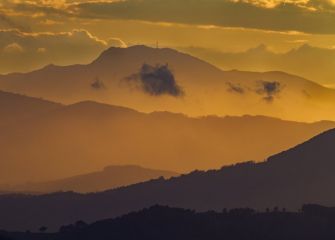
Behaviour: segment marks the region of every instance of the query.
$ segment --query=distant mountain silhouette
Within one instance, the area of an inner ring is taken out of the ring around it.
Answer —
[[[143,168],[139,166],[132,165],[124,166],[111,166],[105,167],[102,171],[76,176],[69,178],[47,182],[37,183],[28,183],[23,185],[15,186],[10,189],[13,192],[31,192],[44,193],[51,192],[70,191],[86,193],[87,192],[97,192],[129,185],[146,181],[162,177],[167,178],[178,175],[177,173],[173,172]]]
[[[167,180],[160,179],[105,192],[90,194],[61,193],[39,196],[15,195],[0,196],[0,211],[2,215],[0,222],[0,229],[19,229],[23,230],[34,229],[42,225],[47,226],[51,229],[55,229],[61,225],[72,223],[78,220],[89,222],[121,215],[136,210],[158,204],[194,209],[199,211],[212,210],[221,210],[225,208],[232,208],[249,207],[264,210],[268,208],[278,207],[290,210],[299,208],[302,203],[314,203],[328,206],[335,204],[335,195],[333,189],[335,178],[334,172],[335,168],[335,152],[334,148],[335,138],[335,130],[330,130],[296,147],[271,157],[267,161],[260,163],[248,162],[205,172],[197,171]]]
[[[212,116],[197,118],[193,118],[180,114],[165,112],[141,113],[131,109],[87,101],[67,106],[58,107],[53,111],[38,115],[33,118],[15,121],[12,125],[0,128],[0,185],[12,185],[22,184],[26,182],[42,182],[61,179],[96,171],[108,165],[124,165],[131,164],[156,169],[168,170],[181,173],[191,171],[195,169],[207,169],[218,168],[224,165],[244,161],[251,159],[261,161],[268,156],[279,152],[291,147],[335,126],[334,122],[299,123],[259,116],[227,117],[218,117]],[[7,190],[4,186],[0,190]]]
[[[181,49],[182,51],[190,53],[207,61],[215,63],[224,69],[238,69],[248,71],[270,71],[274,69],[298,75],[312,80],[324,85],[325,84],[333,85],[334,75],[334,62],[331,60],[335,58],[335,50],[332,48],[319,48],[305,43],[298,47],[283,53],[274,53],[270,48],[263,44],[260,45],[242,52],[224,52],[208,49],[192,47]],[[323,64],[314,64],[317,61]]]
[[[288,212],[284,209],[273,208],[267,211],[259,212],[249,208],[243,208],[227,210],[216,212],[212,211],[199,213],[190,210],[160,206],[155,206],[125,215],[119,218],[103,220],[89,225],[83,221],[78,221],[75,223],[61,227],[58,233],[12,232],[0,231],[0,235],[17,240],[47,240],[51,239],[56,240],[90,240],[94,239],[99,240],[169,240],[173,239],[184,240],[220,240],[224,239],[237,240],[277,240],[281,239],[290,240],[302,239],[306,240],[325,239],[333,239],[335,236],[334,226],[335,228],[335,209],[312,204],[302,205],[301,211],[297,212]]]
[[[335,115],[333,105],[335,101],[335,91],[299,77],[276,71],[262,73],[237,71],[223,71],[195,57],[170,49],[157,49],[144,46],[135,46],[127,48],[111,48],[105,51],[94,61],[87,65],[57,66],[53,65],[28,73],[16,73],[5,75],[0,75],[0,89],[8,91],[26,94],[68,104],[81,101],[91,100],[133,108],[145,112],[160,111],[181,112],[192,116],[211,115],[267,115],[284,119],[302,121],[335,120]],[[156,93],[151,91],[156,89]]]

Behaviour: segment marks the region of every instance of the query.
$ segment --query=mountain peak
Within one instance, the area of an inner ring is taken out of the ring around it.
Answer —
[[[145,168],[139,165],[132,164],[134,165],[128,164],[130,165],[112,165],[104,167],[103,171],[119,170],[122,169],[130,169],[141,170],[145,169]]]
[[[112,47],[107,49],[100,54],[98,58],[91,63],[91,65],[100,66],[105,66],[106,64],[119,65],[123,67],[120,63],[127,63],[130,65],[133,63],[164,64],[169,63],[177,65],[181,65],[185,67],[185,64],[196,63],[200,67],[204,67],[208,68],[213,71],[218,71],[218,68],[206,62],[188,54],[180,52],[174,49],[168,48],[154,48],[149,46],[143,45],[135,45],[126,48]]]
[[[158,53],[164,51],[168,51],[176,53],[178,53],[178,51],[172,49],[166,48],[154,48],[144,45],[134,45],[126,48],[116,47],[111,47],[102,52],[100,55],[93,63],[97,63],[113,58],[117,58],[123,56],[121,55],[126,55],[130,54],[136,56],[148,56],[146,55],[151,54]]]
[[[42,69],[48,70],[49,69],[54,69],[58,67],[57,65],[50,63],[52,64],[49,64],[43,67]]]
[[[247,50],[247,53],[258,53],[256,54],[263,53],[270,53],[268,46],[264,44],[261,44],[253,48],[249,48],[251,49]]]
[[[289,54],[296,53],[300,53],[305,54],[303,53],[309,52],[314,50],[318,50],[321,49],[316,47],[309,45],[311,44],[305,43],[301,45],[296,48],[294,48],[286,53]]]
[[[86,113],[88,114],[93,112],[98,113],[109,113],[113,112],[124,113],[140,113],[135,110],[125,107],[118,106],[101,103],[94,101],[86,100],[88,101],[83,101],[66,106],[63,110],[67,110],[73,112],[81,112]]]

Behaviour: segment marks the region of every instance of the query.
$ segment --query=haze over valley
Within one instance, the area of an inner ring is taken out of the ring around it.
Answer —
[[[334,239],[335,197],[333,192],[335,181],[335,0],[36,0],[0,0],[0,240],[166,240],[223,240],[323,240]]]
[[[157,49],[144,46],[135,46],[127,48],[111,48],[103,52],[98,58],[88,65],[72,65],[63,67],[51,65],[29,73],[17,73],[0,76],[0,89],[8,91],[46,99],[65,104],[70,104],[82,101],[91,100],[109,104],[127,107],[146,112],[159,111],[166,111],[182,113],[191,116],[198,116],[215,115],[222,116],[229,115],[238,116],[247,114],[254,115],[265,115],[288,120],[309,122],[335,119],[334,110],[335,90],[321,86],[314,82],[300,77],[276,71],[268,72],[223,71],[218,68],[199,59],[179,52],[172,49]]]

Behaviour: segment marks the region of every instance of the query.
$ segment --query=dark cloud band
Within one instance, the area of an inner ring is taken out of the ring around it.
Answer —
[[[186,1],[174,0],[144,0],[140,1],[134,0],[127,0],[116,2],[100,2],[82,3],[77,5],[72,9],[79,17],[96,18],[129,19],[137,20],[170,22],[190,24],[209,25],[214,25],[228,27],[239,27],[278,31],[297,31],[309,33],[331,34],[335,32],[335,7],[330,4],[325,5],[326,1],[316,0],[309,1],[304,7],[293,3],[282,3],[272,8],[267,8],[241,1],[217,0],[190,0]]]

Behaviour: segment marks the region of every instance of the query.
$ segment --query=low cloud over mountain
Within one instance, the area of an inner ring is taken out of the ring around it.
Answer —
[[[32,72],[21,74],[0,75],[0,89],[7,91],[20,93],[43,98],[67,104],[82,101],[91,100],[128,107],[145,112],[160,111],[181,112],[190,116],[217,115],[266,115],[289,120],[304,121],[333,120],[335,116],[333,109],[333,103],[335,99],[335,90],[324,87],[306,79],[280,71],[262,72],[236,71],[224,71],[202,60],[169,48],[152,48],[141,45],[124,48],[117,48],[113,47],[103,51],[98,58],[89,64],[83,65],[57,66],[53,65]],[[101,82],[92,85],[97,75],[106,87],[103,91],[91,91],[102,88]],[[268,100],[273,100],[270,105]],[[156,96],[154,102],[152,96]]]
[[[184,92],[178,84],[173,73],[167,64],[165,65],[160,65],[152,66],[148,64],[143,64],[139,72],[128,77],[126,79],[131,82],[133,81],[137,83],[139,87],[146,93],[153,96],[158,96],[166,94],[176,97],[184,96]]]
[[[257,93],[263,96],[264,96],[263,99],[268,102],[272,102],[275,98],[276,97],[278,97],[278,95],[282,89],[282,87],[280,83],[275,81],[274,82],[268,81],[262,81],[264,80],[260,81],[259,82],[260,87],[256,90]]]

